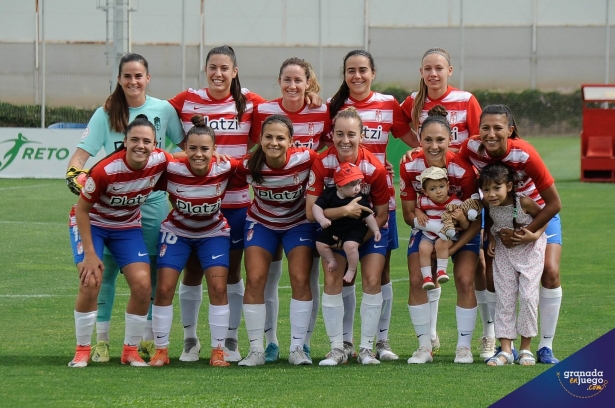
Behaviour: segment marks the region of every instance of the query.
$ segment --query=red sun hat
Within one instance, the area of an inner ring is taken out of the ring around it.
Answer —
[[[363,179],[364,176],[360,169],[355,165],[347,162],[342,162],[336,169],[334,176],[334,180],[335,184],[339,186],[343,186],[353,181]]]

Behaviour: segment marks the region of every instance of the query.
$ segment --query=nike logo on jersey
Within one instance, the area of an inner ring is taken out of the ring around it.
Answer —
[[[300,242],[311,241],[312,241],[311,239],[307,239],[302,237],[300,237]]]
[[[235,244],[240,242],[243,241],[243,238],[237,240],[233,239],[232,238],[232,243]]]
[[[383,248],[387,246],[381,245],[374,245],[374,248]]]
[[[212,255],[212,259],[216,259],[225,255],[223,254],[219,255]]]
[[[145,253],[138,252],[138,256],[141,257],[146,256],[149,254]]]

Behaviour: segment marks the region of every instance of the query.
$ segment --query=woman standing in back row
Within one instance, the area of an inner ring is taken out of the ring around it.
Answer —
[[[420,71],[421,77],[418,92],[412,93],[402,104],[402,110],[406,119],[418,134],[423,123],[428,115],[428,111],[438,105],[443,106],[448,113],[447,120],[451,129],[449,150],[454,152],[458,150],[461,143],[469,137],[478,134],[481,108],[476,98],[471,93],[457,89],[448,84],[453,71],[450,54],[442,48],[430,48],[422,56]],[[474,285],[477,302],[483,325],[483,335],[480,340],[481,357],[489,357],[494,354],[495,339],[493,319],[490,315],[487,300],[489,296],[486,287],[484,254],[481,248],[479,256],[479,262],[474,279]],[[432,340],[434,352],[438,350],[440,346],[436,328],[439,301],[441,293],[441,288],[437,284],[435,289],[428,292],[432,323],[430,335]]]

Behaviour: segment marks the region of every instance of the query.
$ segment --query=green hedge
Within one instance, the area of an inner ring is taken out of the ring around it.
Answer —
[[[519,92],[498,92],[479,90],[472,92],[476,97],[482,107],[493,104],[505,104],[511,109],[515,116],[521,135],[543,135],[578,134],[582,126],[582,110],[581,89],[571,93],[549,92],[543,92],[536,90],[526,90]],[[380,92],[392,95],[401,103],[412,92],[400,87],[379,85],[374,87]]]
[[[492,104],[504,104],[510,107],[516,118],[521,135],[542,135],[579,134],[582,124],[581,103],[581,93],[580,89],[572,93],[544,92],[536,90],[525,90],[521,92],[498,92],[478,90],[473,92],[482,107]],[[0,102],[0,127],[40,127],[40,106],[33,105],[25,106],[19,106]],[[61,122],[87,123],[95,110],[67,107],[56,108],[46,107],[46,125]],[[374,85],[374,89],[380,92],[393,95],[400,103],[412,92],[397,86]]]

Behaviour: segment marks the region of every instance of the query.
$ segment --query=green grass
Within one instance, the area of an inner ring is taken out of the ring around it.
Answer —
[[[394,303],[390,339],[393,348],[401,357],[400,361],[365,367],[354,362],[342,367],[292,367],[286,362],[289,332],[288,305],[290,294],[287,276],[282,281],[279,332],[282,354],[281,362],[257,368],[210,368],[206,358],[194,364],[178,363],[182,337],[177,304],[170,348],[172,365],[159,369],[138,369],[122,366],[119,357],[123,335],[123,312],[129,291],[120,277],[111,331],[112,359],[108,364],[92,364],[81,371],[65,367],[74,352],[74,326],[72,314],[77,287],[77,277],[68,243],[67,214],[75,199],[60,180],[22,180],[0,179],[0,262],[3,266],[0,281],[0,406],[259,406],[408,406],[488,406],[549,368],[545,366],[490,368],[480,363],[460,366],[452,363],[457,336],[454,311],[456,298],[453,284],[444,285],[438,326],[443,346],[434,363],[423,366],[409,366],[405,362],[417,346],[407,309],[408,284],[404,245],[393,254]],[[579,138],[538,138],[530,140],[540,151],[555,177],[563,205],[564,248],[560,267],[564,298],[554,345],[557,357],[565,358],[615,327],[615,310],[612,299],[612,249],[615,242],[615,213],[608,208],[615,199],[615,187],[605,184],[583,184],[579,182]],[[314,360],[323,358],[329,347],[321,317],[312,342]],[[204,344],[209,337],[205,305],[201,311],[199,334]],[[409,227],[399,224],[400,237],[408,237]],[[240,331],[240,346],[247,343],[243,325]],[[357,314],[355,338],[359,337],[359,319]],[[481,330],[480,318],[474,336],[479,337]]]

